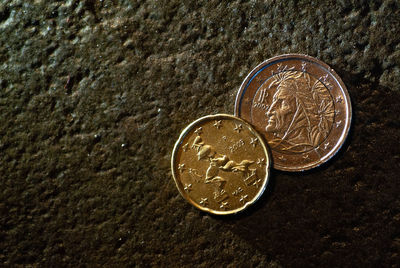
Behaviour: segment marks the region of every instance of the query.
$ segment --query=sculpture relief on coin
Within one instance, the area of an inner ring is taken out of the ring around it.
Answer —
[[[242,120],[228,115],[214,115],[204,117],[190,124],[182,133],[174,149],[172,159],[172,173],[177,186],[182,196],[199,209],[216,214],[228,214],[235,213],[244,209],[258,199],[267,185],[270,161],[267,149],[260,135],[248,124]]]
[[[237,95],[235,107],[235,114],[249,122],[263,135],[270,146],[275,168],[288,171],[300,171],[315,167],[323,163],[333,156],[343,143],[349,129],[351,118],[351,105],[347,91],[343,83],[333,70],[323,63],[309,56],[293,54],[276,57],[268,60],[255,68],[244,81]]]

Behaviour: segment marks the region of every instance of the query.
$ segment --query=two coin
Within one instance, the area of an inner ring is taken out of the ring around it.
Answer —
[[[274,168],[286,171],[302,171],[316,167],[329,160],[342,146],[349,131],[351,120],[351,104],[347,90],[340,78],[328,65],[312,57],[298,54],[289,54],[275,57],[263,62],[250,72],[242,84],[237,95],[235,105],[235,116],[224,115],[206,116],[195,121],[183,131],[173,151],[172,162],[172,173],[177,186],[182,196],[199,209],[217,214],[230,214],[242,210],[259,198],[267,186],[270,158],[264,139],[271,151]]]

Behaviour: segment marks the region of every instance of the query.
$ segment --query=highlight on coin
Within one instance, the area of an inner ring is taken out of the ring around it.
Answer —
[[[268,149],[261,136],[245,121],[232,115],[218,114],[203,117],[188,125],[182,132],[173,150],[171,161],[172,174],[177,187],[181,195],[190,203],[197,208],[210,213],[222,215],[236,213],[243,210],[256,201],[262,194],[267,186],[270,166],[270,158]]]
[[[253,125],[256,130],[263,135],[270,148],[274,164],[274,168],[286,171],[302,171],[316,167],[327,161],[336,154],[345,141],[349,131],[352,115],[350,98],[346,88],[339,76],[326,64],[312,57],[299,54],[288,54],[271,58],[257,66],[244,80],[237,94],[235,105],[235,115],[244,119]]]

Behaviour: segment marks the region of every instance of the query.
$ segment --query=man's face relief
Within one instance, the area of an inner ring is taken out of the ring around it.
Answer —
[[[287,90],[286,86],[283,82],[277,89],[275,94],[271,105],[266,114],[268,118],[266,129],[267,132],[274,132],[282,134],[288,127],[293,117],[296,110],[296,101],[294,96]]]

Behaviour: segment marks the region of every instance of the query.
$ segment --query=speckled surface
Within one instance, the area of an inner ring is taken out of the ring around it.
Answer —
[[[229,4],[216,1],[98,1],[92,0],[44,1],[2,0],[0,7],[0,266],[157,266],[217,267],[364,266],[393,266],[400,263],[400,179],[400,119],[400,34],[400,7],[398,1],[324,1],[323,5],[314,1],[233,1]],[[282,53],[304,53],[320,59],[334,68],[347,86],[352,100],[354,117],[350,137],[338,155],[321,168],[305,173],[288,173],[273,171],[269,189],[258,203],[245,213],[231,217],[215,217],[196,210],[180,196],[171,177],[170,158],[173,145],[184,126],[203,115],[218,113],[233,113],[234,99],[241,82],[249,71],[265,59]]]

